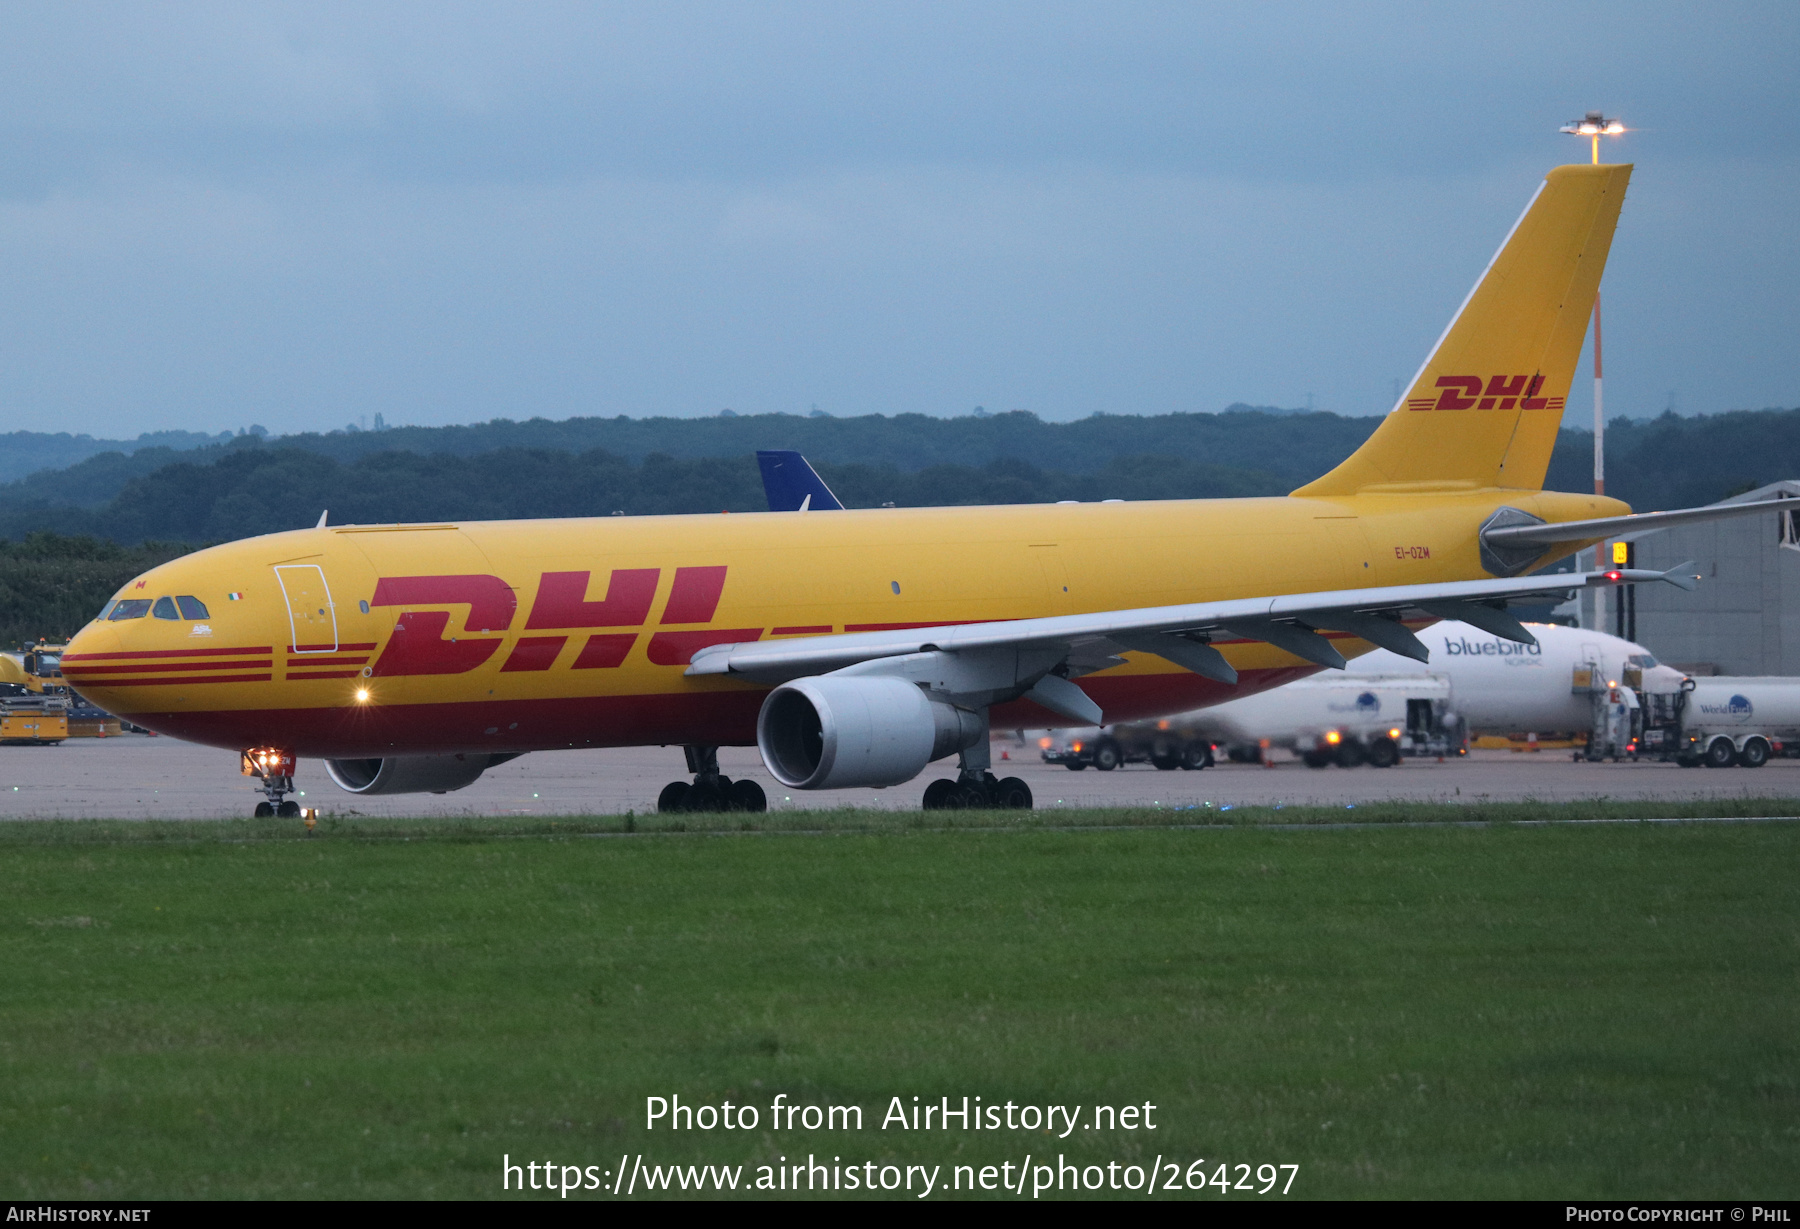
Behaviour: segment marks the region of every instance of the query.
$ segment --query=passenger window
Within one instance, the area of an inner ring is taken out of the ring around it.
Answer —
[[[177,611],[173,599],[167,596],[163,596],[156,599],[151,612],[155,618],[174,621],[181,618]]]
[[[121,599],[114,603],[109,617],[111,621],[122,621],[142,618],[149,614],[152,602],[148,599]]]
[[[192,621],[208,620],[209,616],[207,608],[198,598],[190,595],[182,595],[175,599],[183,618]]]

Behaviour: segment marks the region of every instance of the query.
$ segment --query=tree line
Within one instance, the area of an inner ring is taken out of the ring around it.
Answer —
[[[803,449],[847,507],[924,506],[1277,495],[1313,478],[1353,450],[1380,421],[1244,409],[1224,414],[1094,418],[1073,424],[1045,424],[1024,413],[944,421],[916,416],[837,420],[773,416],[697,420],[623,420],[633,428],[677,422],[696,451],[723,441],[752,447],[724,456],[652,452],[639,458],[608,450],[508,445],[467,452],[394,449],[416,430],[459,445],[511,438],[578,438],[593,420],[386,431],[268,441],[251,435],[199,449],[144,448],[133,454],[109,453],[0,487],[0,639],[70,633],[136,572],[199,545],[313,525],[327,508],[333,524],[758,511],[767,506],[751,448],[827,443]],[[1800,409],[1612,423],[1608,435],[1608,491],[1642,509],[1696,505],[1800,473]],[[1563,430],[1545,483],[1550,489],[1591,490],[1591,434]],[[1055,466],[1004,452],[1009,446],[1039,456],[1043,438],[1054,438]],[[744,432],[767,417],[801,429],[798,434]],[[963,460],[941,460],[945,436],[969,445]],[[343,456],[300,443],[354,440]],[[823,422],[836,436],[809,436]]]

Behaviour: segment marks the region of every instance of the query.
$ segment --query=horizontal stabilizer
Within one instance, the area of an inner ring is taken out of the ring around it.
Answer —
[[[1480,534],[1484,543],[1505,548],[1548,546],[1571,541],[1593,541],[1639,535],[1676,526],[1754,514],[1800,509],[1800,496],[1739,503],[1721,503],[1694,508],[1555,523],[1516,524],[1486,529]]]

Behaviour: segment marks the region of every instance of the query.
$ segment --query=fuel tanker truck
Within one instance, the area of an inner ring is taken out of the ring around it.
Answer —
[[[1730,767],[1761,767],[1772,755],[1800,754],[1800,677],[1700,677],[1687,680],[1684,685],[1673,758],[1685,766]]]

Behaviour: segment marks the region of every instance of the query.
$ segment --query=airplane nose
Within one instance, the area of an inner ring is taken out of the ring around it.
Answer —
[[[103,708],[107,707],[95,699],[96,688],[82,683],[81,679],[96,662],[113,656],[125,649],[124,639],[120,631],[120,625],[95,621],[85,626],[69,641],[63,656],[64,678],[70,687],[85,698]]]

